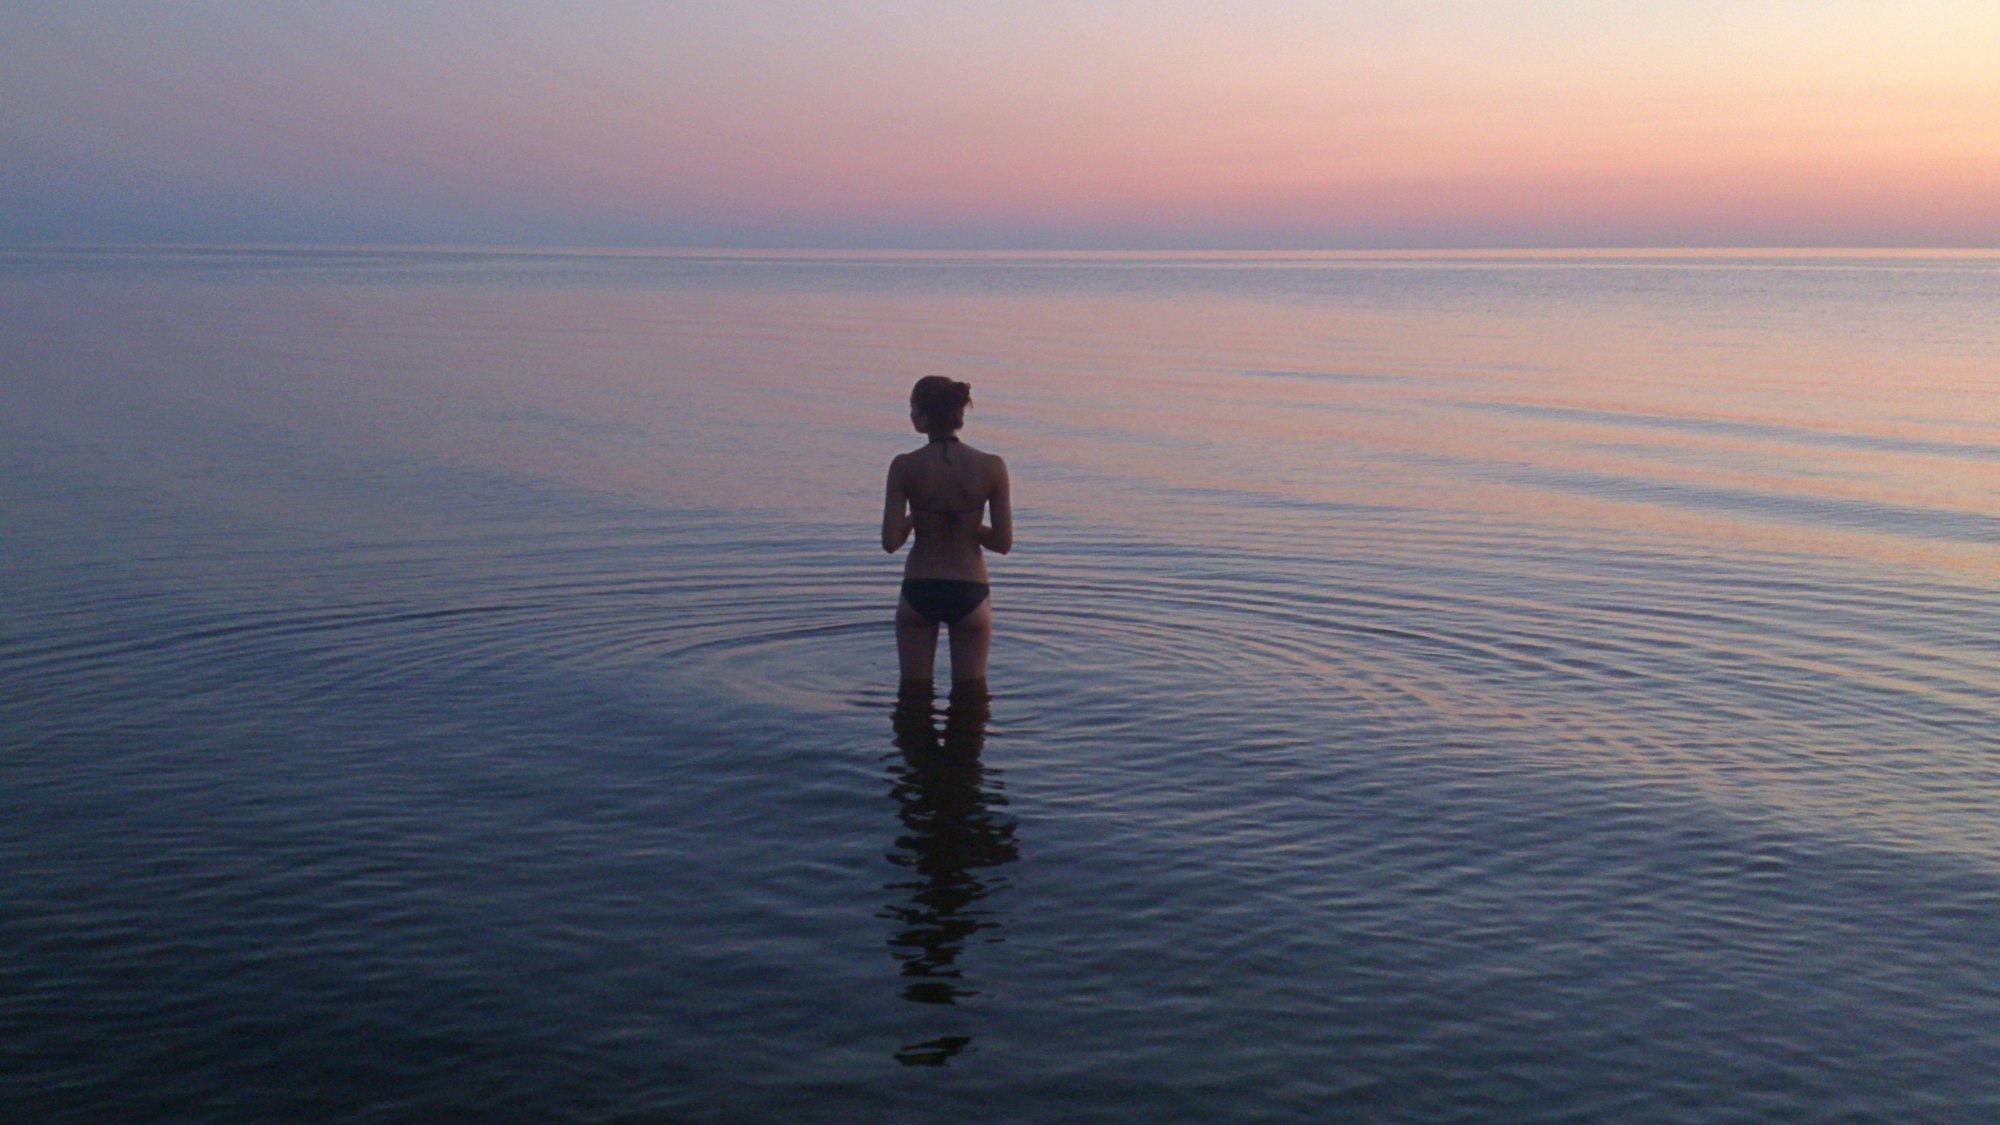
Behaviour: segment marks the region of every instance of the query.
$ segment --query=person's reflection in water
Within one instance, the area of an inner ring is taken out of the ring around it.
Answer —
[[[990,933],[1002,924],[985,901],[1008,884],[990,870],[1018,859],[1014,820],[998,810],[1005,806],[995,772],[985,770],[980,760],[990,718],[990,699],[982,680],[955,684],[944,712],[941,732],[935,724],[934,694],[928,683],[906,682],[899,694],[893,720],[896,753],[887,771],[903,828],[887,858],[911,876],[886,885],[900,897],[880,914],[897,925],[890,941],[904,980],[901,998],[918,1004],[949,1005],[978,994],[966,985],[959,961],[970,941],[998,942]],[[901,1048],[894,1057],[906,1065],[941,1065],[968,1045],[966,1036],[948,1036]]]

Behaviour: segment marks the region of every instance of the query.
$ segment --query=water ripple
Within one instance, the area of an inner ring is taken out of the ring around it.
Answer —
[[[1994,1107],[2000,925],[2000,622],[1977,416],[1990,355],[1992,266],[1742,262],[1267,263],[677,260],[352,254],[101,261],[83,254],[5,277],[7,356],[61,357],[0,387],[0,884],[0,1099],[36,1120],[1188,1120],[1985,1119]],[[1016,467],[1020,550],[994,561],[992,696],[900,692],[890,618],[900,562],[876,553],[870,521],[889,433],[869,411],[933,369],[979,380],[979,424]],[[1907,387],[1873,390],[1880,338],[1919,353]],[[1617,430],[1627,453],[1572,439]]]

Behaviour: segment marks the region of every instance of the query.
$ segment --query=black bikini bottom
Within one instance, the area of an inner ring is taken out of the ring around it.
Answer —
[[[989,584],[946,579],[904,578],[900,594],[919,615],[932,624],[954,624],[978,608],[989,597]]]

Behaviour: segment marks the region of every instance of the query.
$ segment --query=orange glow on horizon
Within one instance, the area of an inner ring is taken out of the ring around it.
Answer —
[[[588,26],[516,11],[470,26],[457,11],[418,2],[401,15],[149,12],[116,22],[81,13],[0,17],[0,94],[14,111],[0,129],[23,170],[23,206],[85,188],[144,207],[258,200],[293,211],[531,232],[558,220],[621,232],[625,244],[662,244],[648,233],[716,226],[749,230],[963,230],[972,244],[997,232],[1112,233],[1125,242],[1186,232],[1335,246],[1359,231],[1394,230],[1419,243],[1541,234],[1559,240],[1737,242],[2000,244],[2000,5],[1932,0],[1887,12],[1866,4],[1748,0],[1727,10],[1670,1],[1641,11],[1587,11],[1550,0],[1506,6],[1418,0],[1405,9],[1247,4],[1233,10],[1111,3],[1081,10],[1038,4],[974,6],[945,13],[893,3],[845,14],[779,3],[793,22],[612,3]]]

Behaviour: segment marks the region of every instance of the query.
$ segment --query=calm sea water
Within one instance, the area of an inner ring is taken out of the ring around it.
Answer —
[[[1970,1121],[2000,1115],[2000,255],[881,257],[138,251],[0,254],[0,1107],[24,1121]],[[996,564],[992,698],[897,704],[890,614],[900,563],[875,545],[883,469],[907,447],[906,389],[931,372],[974,384],[968,439],[1010,459],[1019,546]]]

